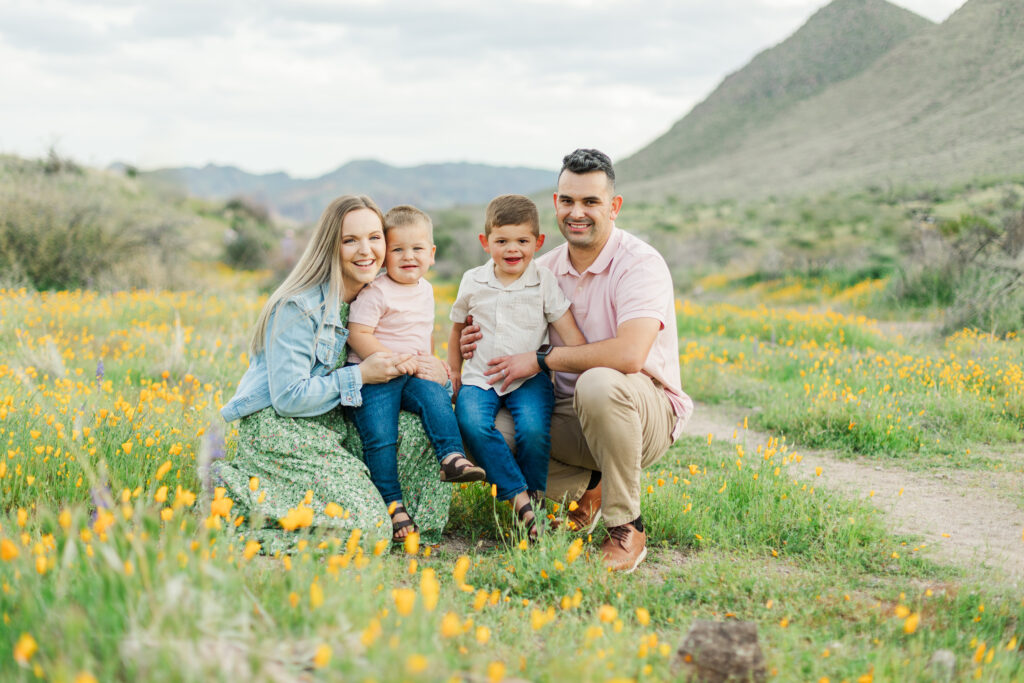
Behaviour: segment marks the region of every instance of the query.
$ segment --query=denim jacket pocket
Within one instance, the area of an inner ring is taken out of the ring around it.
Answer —
[[[344,327],[338,327],[328,324],[323,324],[319,331],[315,353],[317,364],[325,367],[316,369],[316,374],[328,374],[334,370],[340,356],[344,351],[349,331]]]
[[[337,350],[334,338],[333,329],[327,327],[317,341],[315,353],[318,367],[314,367],[313,372],[318,375],[327,374],[333,369],[337,359]]]

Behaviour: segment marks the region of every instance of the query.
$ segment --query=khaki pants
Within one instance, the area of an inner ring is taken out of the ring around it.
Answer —
[[[574,397],[556,399],[551,428],[552,441],[548,477],[547,498],[566,503],[581,498],[593,470],[602,472],[602,512],[607,526],[619,526],[640,517],[641,470],[660,459],[672,443],[671,433],[677,420],[665,392],[648,376],[641,373],[626,374],[604,367],[590,369],[579,376]],[[515,431],[510,414],[502,409],[496,420],[496,426],[510,444]]]

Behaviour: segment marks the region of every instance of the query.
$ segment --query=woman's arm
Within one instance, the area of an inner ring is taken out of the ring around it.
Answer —
[[[330,373],[314,376],[312,371],[316,363],[315,348],[317,321],[291,300],[278,305],[268,325],[265,348],[271,404],[280,415],[291,417],[307,417],[325,413],[340,404],[361,405],[360,389],[363,381],[358,367],[342,368]]]

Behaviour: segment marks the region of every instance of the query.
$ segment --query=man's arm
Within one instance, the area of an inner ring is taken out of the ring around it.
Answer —
[[[618,326],[615,337],[578,346],[555,347],[546,358],[546,364],[554,371],[573,373],[580,373],[595,367],[608,367],[626,374],[640,372],[661,328],[661,323],[658,319],[641,317],[629,320]],[[489,362],[490,368],[485,374],[489,376],[492,385],[504,379],[502,390],[519,378],[531,376],[540,371],[534,351],[510,356],[497,357]]]
[[[608,367],[626,374],[639,372],[644,364],[661,328],[660,320],[652,318],[634,318],[618,326],[615,337],[579,346],[563,346],[553,348],[546,360],[549,367],[555,371],[577,373],[596,367]]]
[[[576,346],[588,343],[579,328],[570,309],[557,320],[551,323],[551,326],[567,346]]]

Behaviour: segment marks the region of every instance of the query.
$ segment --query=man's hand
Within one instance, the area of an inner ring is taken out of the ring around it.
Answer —
[[[484,373],[488,378],[489,384],[493,385],[501,381],[500,391],[506,391],[511,384],[518,379],[530,377],[541,371],[536,359],[536,352],[526,352],[510,356],[503,356],[495,358],[489,361],[489,369]]]
[[[479,326],[474,324],[471,315],[466,318],[465,326],[462,331],[460,338],[459,346],[462,358],[465,360],[472,358],[474,351],[477,347],[476,342],[482,338],[482,334]]]

